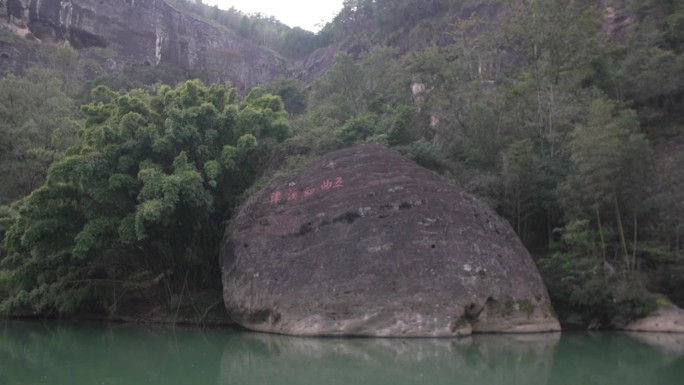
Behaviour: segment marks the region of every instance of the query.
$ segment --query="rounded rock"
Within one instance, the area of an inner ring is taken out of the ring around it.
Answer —
[[[313,162],[298,173],[274,180],[246,201],[228,227],[221,253],[225,304],[233,320],[251,330],[297,335],[435,337],[468,335],[474,332],[543,332],[560,330],[545,287],[532,259],[508,223],[482,203],[459,188],[449,184],[432,172],[380,145],[372,144],[333,152]]]

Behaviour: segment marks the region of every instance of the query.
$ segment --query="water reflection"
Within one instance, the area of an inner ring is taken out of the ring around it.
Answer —
[[[639,341],[651,346],[656,347],[663,351],[663,352],[675,355],[684,356],[684,334],[664,333],[654,333],[632,332],[627,332],[626,334],[631,338]]]
[[[394,385],[423,383],[438,384],[522,384],[545,383],[550,373],[554,349],[559,340],[560,334],[545,334],[533,336],[476,336],[465,339],[307,339],[256,334],[249,334],[239,338],[240,349],[226,349],[223,356],[221,384],[268,384],[277,378],[281,384],[388,384]]]
[[[549,384],[560,385],[574,385],[579,384],[594,385],[624,385],[628,384],[651,385],[668,385],[681,384],[684,377],[684,356],[667,351],[660,345],[644,344],[641,340],[651,338],[648,333],[631,334],[617,333],[565,333],[557,349],[554,368]],[[673,339],[677,335],[670,335]]]
[[[684,374],[684,336],[635,333],[573,333],[509,336],[480,335],[465,339],[334,339],[299,338],[222,330],[179,330],[111,325],[81,325],[59,326],[53,323],[27,322],[0,323],[0,384],[47,384],[56,385],[103,384],[209,384],[213,385],[302,384],[457,384],[516,385],[606,384],[637,385],[680,384]]]
[[[216,384],[220,366],[220,358],[225,345],[220,339],[214,338],[211,334],[222,336],[218,333],[115,325],[86,324],[62,326],[53,323],[28,322],[11,322],[0,325],[0,384],[7,385],[22,384],[70,385],[93,384],[115,385],[142,384]]]

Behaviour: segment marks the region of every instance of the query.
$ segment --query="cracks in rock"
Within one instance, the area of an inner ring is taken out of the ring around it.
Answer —
[[[473,324],[478,319],[480,315],[484,310],[485,306],[477,304],[473,302],[465,306],[464,307],[463,317],[468,323]],[[487,301],[489,303],[489,297]]]
[[[346,222],[346,223],[350,224],[354,222],[358,219],[362,217],[358,212],[350,210],[332,219],[332,223]]]
[[[313,231],[314,230],[313,223],[312,225],[311,221],[300,226],[300,228],[297,234],[298,236],[302,236],[307,234]]]

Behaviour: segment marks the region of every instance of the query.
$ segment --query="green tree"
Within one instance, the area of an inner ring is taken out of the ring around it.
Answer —
[[[683,121],[680,112],[684,96],[682,92],[684,88],[684,52],[682,48],[682,26],[684,26],[684,6],[683,2],[654,0],[638,1],[630,1],[630,7],[635,20],[625,32],[625,43],[616,59],[618,63],[617,82],[620,87],[620,97],[632,101],[639,114],[640,121],[650,138],[675,135],[681,132],[680,128]]]
[[[540,260],[539,264],[542,270],[545,283],[549,289],[554,308],[563,323],[574,328],[621,327],[633,320],[646,316],[654,310],[656,303],[642,288],[632,282],[623,279],[613,271],[612,265],[601,262],[596,256],[597,240],[588,220],[571,220],[562,228],[556,230],[561,236],[561,250],[554,252]]]
[[[25,196],[43,183],[49,165],[55,160],[60,158],[62,151],[75,142],[77,129],[80,125],[76,108],[73,102],[63,91],[63,83],[53,71],[35,68],[27,71],[25,77],[8,76],[0,79],[0,204],[10,202]]]
[[[372,140],[382,141],[392,146],[406,145],[419,138],[415,123],[415,109],[409,106],[410,100],[409,86],[411,78],[397,59],[397,50],[386,47],[375,47],[361,55],[358,61],[347,54],[339,54],[332,68],[313,86],[310,102],[310,116],[316,125],[329,127],[341,143],[351,144],[359,141]]]
[[[411,102],[409,90],[411,79],[409,73],[403,68],[399,59],[399,51],[395,48],[384,46],[376,46],[371,48],[360,56],[359,64],[362,68],[364,76],[363,93],[364,104],[369,109],[375,112],[381,112],[384,105],[407,104]]]
[[[504,155],[502,171],[506,210],[509,220],[521,238],[525,239],[527,234],[527,221],[535,207],[541,200],[537,195],[541,188],[538,182],[541,172],[537,153],[531,140],[525,139],[510,144]]]
[[[152,93],[138,89],[120,94],[101,86],[93,90],[93,102],[81,107],[87,121],[81,135],[83,144],[69,149],[66,157],[51,167],[45,184],[34,192],[20,209],[6,235],[5,246],[8,254],[2,261],[3,275],[11,278],[4,284],[10,295],[2,304],[3,308],[28,308],[38,312],[66,312],[84,309],[116,313],[117,306],[135,295],[149,295],[168,305],[180,303],[184,294],[220,289],[220,276],[217,259],[223,224],[229,212],[258,175],[252,155],[258,146],[256,136],[280,138],[288,132],[283,125],[287,115],[279,98],[267,94],[251,95],[239,106],[235,101],[234,91],[218,85],[207,87],[196,81],[187,81],[174,88],[162,86]]]
[[[345,53],[341,53],[337,57],[334,64],[328,72],[318,81],[314,85],[310,101],[311,108],[320,111],[330,118],[343,122],[355,115],[363,110],[363,90],[364,76],[362,67],[349,55]]]
[[[279,77],[264,89],[271,94],[280,96],[284,104],[284,108],[292,115],[297,115],[301,114],[305,111],[307,106],[306,93],[304,85],[292,79],[281,77]]]
[[[359,141],[363,141],[377,132],[380,124],[378,116],[372,113],[362,113],[349,119],[340,129],[336,131],[336,136],[343,142],[347,144],[355,143]]]
[[[642,134],[638,132],[639,126],[636,114],[633,110],[618,108],[614,102],[599,98],[592,102],[587,123],[577,126],[570,144],[573,168],[569,177],[562,189],[569,202],[575,201],[582,214],[568,207],[568,213],[583,218],[588,214],[594,216],[601,241],[602,256],[605,262],[607,255],[604,227],[607,220],[605,213],[611,211],[618,234],[619,252],[624,259],[624,266],[627,271],[635,270],[637,246],[637,218],[639,211],[639,204],[643,200],[649,180],[652,152],[649,144]],[[631,253],[629,252],[626,229],[623,217],[631,211],[634,227],[634,236]],[[580,195],[570,195],[574,188]]]

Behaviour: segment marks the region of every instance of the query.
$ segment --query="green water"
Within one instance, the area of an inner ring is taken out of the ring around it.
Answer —
[[[503,336],[482,335],[464,339],[325,339],[297,338],[222,330],[187,330],[99,324],[60,325],[56,323],[0,321],[0,384],[106,385],[162,384],[166,385],[233,384],[299,384],[386,384],[390,385],[413,384],[495,385],[504,384],[573,384],[610,384],[629,385],[684,384],[684,336],[661,334],[589,333],[571,333],[547,335]]]

